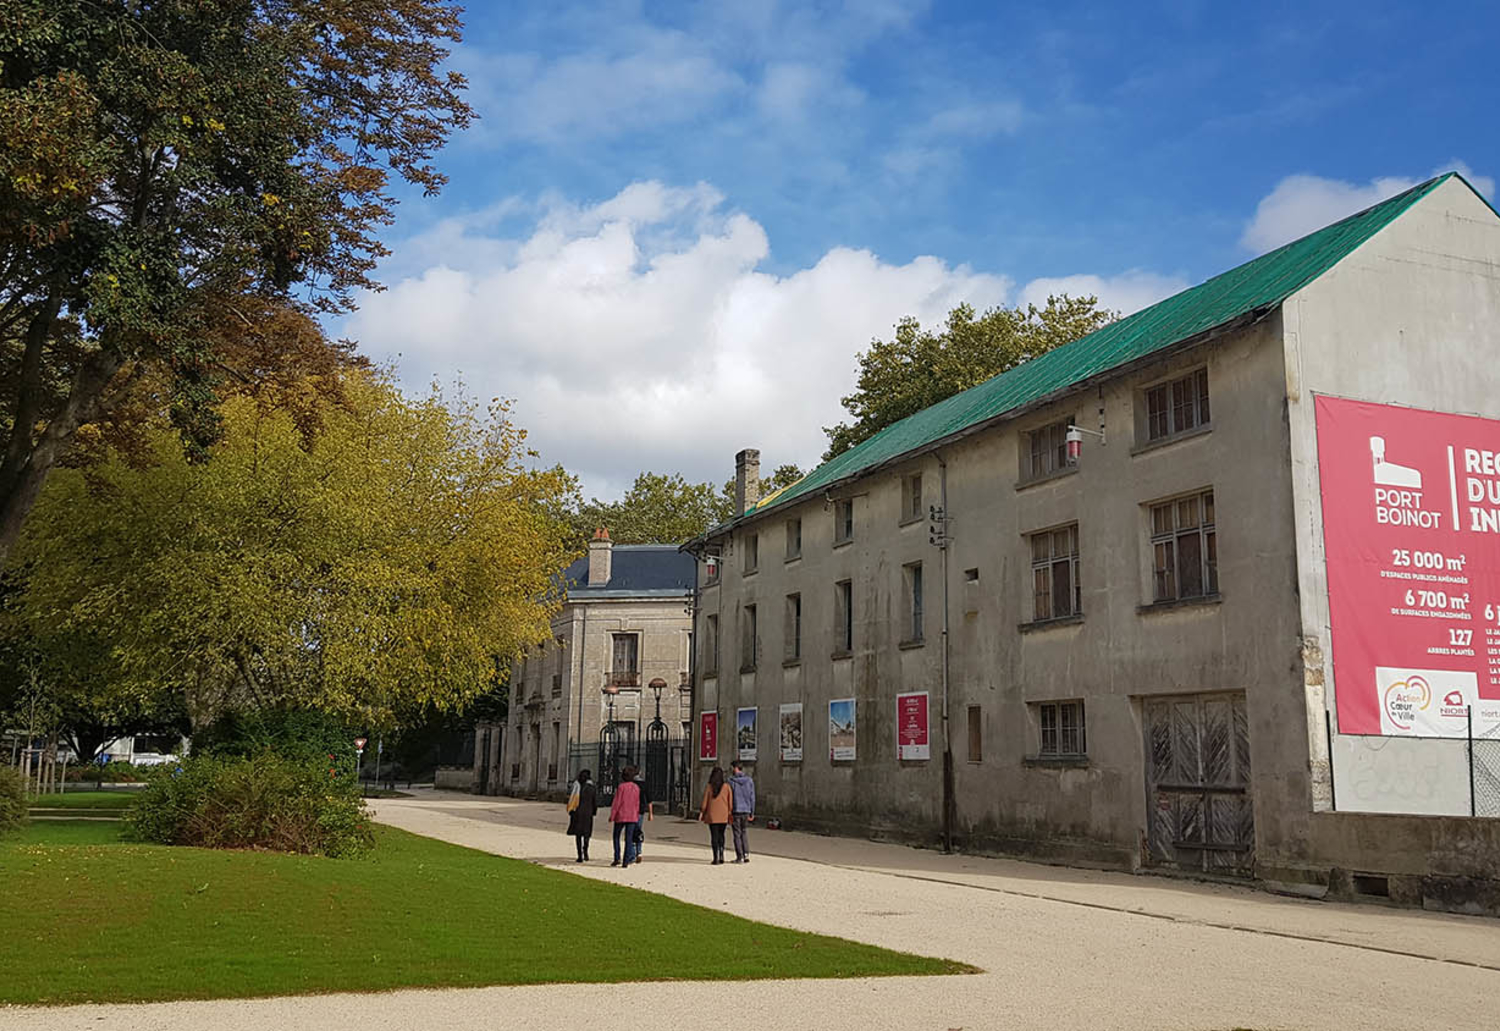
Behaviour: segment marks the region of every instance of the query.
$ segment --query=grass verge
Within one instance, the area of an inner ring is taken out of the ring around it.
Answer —
[[[423,987],[637,980],[803,978],[972,973],[968,965],[762,924],[655,895],[380,827],[373,855],[357,860],[124,844],[117,825],[63,821],[36,824],[0,841],[0,923],[8,943],[0,952],[0,1004],[154,1001]]]
[[[28,803],[31,807],[51,809],[124,809],[134,804],[140,796],[138,790],[114,790],[112,791],[71,791],[63,793],[29,796]]]

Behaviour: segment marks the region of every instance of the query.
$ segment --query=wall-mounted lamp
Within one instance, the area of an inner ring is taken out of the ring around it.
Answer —
[[[1070,424],[1067,429],[1066,436],[1067,455],[1069,464],[1076,464],[1080,457],[1084,433],[1098,437],[1101,447],[1107,444],[1103,429],[1096,431],[1083,428],[1076,425]]]

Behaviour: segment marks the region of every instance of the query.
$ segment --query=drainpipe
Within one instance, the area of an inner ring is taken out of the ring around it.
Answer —
[[[942,801],[942,837],[944,853],[952,853],[952,833],[954,793],[954,777],[949,716],[950,646],[949,587],[949,555],[950,545],[946,463],[941,454],[935,452],[940,472],[939,480],[941,517],[938,524],[941,534],[940,539],[942,593],[941,716],[943,744]]]

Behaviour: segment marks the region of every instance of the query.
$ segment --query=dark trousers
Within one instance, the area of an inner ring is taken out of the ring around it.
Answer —
[[[591,835],[579,834],[574,834],[577,851],[577,859],[584,860],[588,858],[588,848]]]
[[[644,828],[647,817],[643,814],[636,823],[635,839],[636,841],[635,856],[638,860],[643,852]]]
[[[725,847],[725,836],[726,824],[722,823],[710,823],[711,849],[714,862],[723,862]]]
[[[732,818],[733,843],[736,853],[737,859],[747,859],[749,854],[747,832],[748,813],[733,813]]]

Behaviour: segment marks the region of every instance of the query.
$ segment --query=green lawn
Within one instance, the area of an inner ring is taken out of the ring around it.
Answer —
[[[39,822],[0,841],[0,1003],[62,1003],[234,997],[414,987],[656,979],[734,979],[964,973],[968,966],[752,922],[670,899],[377,826],[377,850],[367,859],[349,860],[138,845],[121,842],[119,824]]]
[[[38,808],[55,808],[106,809],[125,808],[133,804],[139,796],[139,788],[129,790],[117,790],[71,791],[60,794],[50,794],[30,797],[28,805]]]

